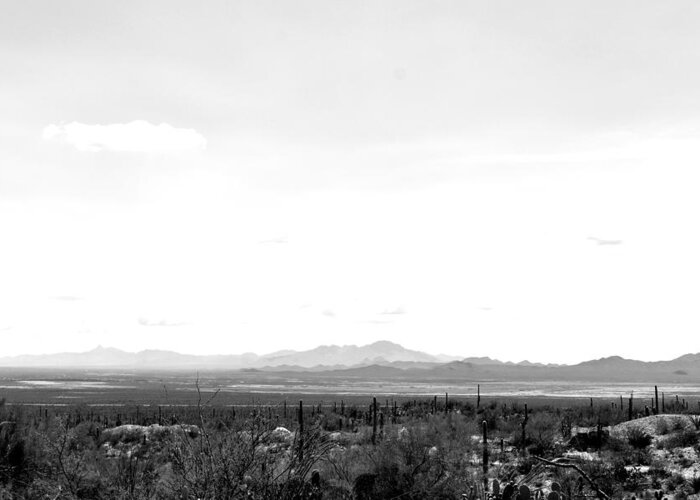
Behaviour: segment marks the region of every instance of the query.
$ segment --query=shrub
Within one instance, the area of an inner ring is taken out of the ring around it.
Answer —
[[[617,494],[621,493],[621,483],[618,479],[621,473],[618,466],[598,460],[594,460],[583,463],[581,467],[598,486],[603,491],[610,496],[617,498]]]
[[[700,477],[699,475],[695,475],[689,480],[689,484],[695,494],[696,494],[700,492]]]
[[[550,455],[555,448],[557,438],[561,431],[561,421],[555,415],[541,412],[537,412],[529,421],[527,427],[527,432],[531,445],[529,448],[530,453],[541,456]]]
[[[664,440],[659,442],[659,447],[665,449],[692,447],[698,444],[698,436],[697,431],[690,429],[685,429],[668,436]]]
[[[691,422],[694,426],[696,430],[700,430],[700,415],[690,415],[689,418]]]
[[[670,492],[671,491],[676,492],[675,498],[680,498],[679,493],[683,492],[686,486],[687,486],[685,478],[681,474],[674,473],[668,478],[666,482],[666,486]]]
[[[657,435],[664,435],[668,434],[669,431],[668,424],[667,420],[662,417],[657,419],[655,424],[656,432]]]
[[[647,447],[651,444],[653,438],[642,428],[637,426],[633,426],[628,429],[627,434],[627,440],[630,445],[634,448],[639,449],[643,449]]]
[[[677,432],[678,431],[684,430],[686,427],[686,423],[684,419],[680,417],[674,417],[672,420],[672,430]]]

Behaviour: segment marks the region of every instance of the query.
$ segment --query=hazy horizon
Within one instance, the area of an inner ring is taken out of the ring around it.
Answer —
[[[330,0],[233,2],[133,1],[115,3],[39,0],[8,5],[0,18],[0,139],[0,337],[3,355],[88,351],[100,344],[125,350],[160,349],[199,354],[306,350],[322,344],[367,344],[384,339],[428,353],[567,364],[614,355],[646,361],[666,359],[697,351],[700,237],[695,230],[700,176],[700,4],[691,1],[493,2],[339,2]]]
[[[240,352],[193,353],[162,348],[151,348],[136,350],[99,344],[90,349],[82,351],[40,352],[32,353],[24,353],[8,356],[0,355],[0,359],[30,356],[49,356],[67,354],[85,354],[101,350],[115,350],[126,353],[133,354],[149,351],[167,352],[180,355],[195,356],[229,356],[254,355],[263,358],[284,353],[300,353],[326,347],[349,348],[360,348],[369,347],[375,344],[389,341],[379,339],[366,345],[348,344],[322,344],[306,350],[285,349],[267,352],[256,352],[252,351]],[[453,354],[449,355],[441,352],[434,352],[422,351],[394,343],[402,348],[436,357],[452,358],[456,361],[461,361],[469,359],[480,359],[489,358],[496,362],[509,363],[527,363],[561,365],[575,365],[583,362],[594,361],[600,359],[619,357],[636,361],[649,362],[662,362],[674,360],[682,356],[696,354],[692,352],[683,352],[670,358],[641,360],[614,354],[575,361],[568,363],[559,363],[545,362],[535,359],[503,359],[492,356],[474,356]],[[450,360],[437,362],[449,363]]]

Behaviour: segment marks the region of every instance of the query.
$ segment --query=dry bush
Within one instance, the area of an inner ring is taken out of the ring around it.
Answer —
[[[644,429],[638,426],[631,426],[627,431],[627,441],[633,448],[638,449],[643,449],[647,447],[651,444],[653,439],[651,435],[647,433]]]

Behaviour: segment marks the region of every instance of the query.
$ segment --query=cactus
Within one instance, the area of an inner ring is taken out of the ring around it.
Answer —
[[[529,500],[531,496],[531,493],[529,487],[525,485],[521,485],[518,491],[517,500]]]
[[[524,418],[521,424],[522,430],[522,450],[521,450],[524,456],[526,449],[526,427],[528,420],[528,408],[526,403],[524,406]]]
[[[654,410],[654,414],[659,414],[659,406],[658,391],[658,387],[656,384],[654,388],[655,396],[655,401]]]
[[[488,473],[488,449],[487,426],[487,422],[485,419],[482,423],[483,439],[483,458],[482,463],[484,476]]]
[[[515,492],[515,488],[513,484],[509,483],[504,487],[502,497],[500,497],[504,500],[511,500]]]
[[[628,421],[631,420],[632,420],[633,412],[633,399],[634,398],[630,397],[628,403]]]
[[[562,489],[561,485],[557,482],[552,482],[551,486],[550,487],[551,491],[559,493],[561,493]]]
[[[500,484],[498,480],[494,479],[492,482],[492,488],[493,496],[497,498],[499,497],[500,491]]]
[[[374,445],[376,444],[377,424],[377,404],[376,397],[373,398],[372,411],[372,422],[373,426],[372,433],[372,444]]]
[[[558,492],[552,491],[548,494],[547,499],[548,500],[560,500],[561,498],[560,494]]]
[[[311,474],[311,483],[312,487],[316,488],[320,488],[321,484],[320,472],[316,469],[314,469]]]
[[[298,432],[299,438],[299,448],[298,453],[299,457],[299,461],[303,461],[303,440],[304,426],[303,401],[301,400],[299,401],[298,420],[299,428]]]

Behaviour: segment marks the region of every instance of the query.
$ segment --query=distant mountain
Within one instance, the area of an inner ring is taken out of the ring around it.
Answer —
[[[196,356],[161,350],[146,350],[135,353],[100,346],[88,352],[0,357],[0,366],[27,368],[51,367],[56,368],[116,368],[145,370],[149,369],[252,370],[261,373],[292,373],[317,379],[321,377],[370,377],[374,379],[398,379],[417,382],[482,380],[505,381],[535,381],[539,380],[560,381],[646,382],[654,383],[687,382],[700,379],[700,353],[684,355],[669,361],[645,362],[614,356],[587,361],[574,365],[547,365],[525,361],[517,363],[505,362],[487,357],[473,357],[451,360],[405,348],[393,342],[381,341],[364,346],[348,345],[324,345],[305,351],[279,351],[265,355],[253,354]]]
[[[6,357],[0,357],[0,366],[28,368],[32,367],[69,368],[155,368],[225,367],[230,366],[239,368],[249,366],[260,358],[252,354],[204,356],[186,355],[170,351],[158,350],[146,350],[135,353],[99,346],[92,350],[80,353],[63,353],[40,355],[25,355]]]
[[[418,351],[407,349],[398,344],[387,341],[379,341],[365,346],[347,345],[324,345],[305,351],[296,351],[284,350],[265,355],[250,353],[235,355],[213,355],[203,356],[182,354],[163,350],[146,350],[135,353],[100,346],[90,351],[79,353],[63,353],[43,355],[25,355],[10,357],[0,357],[0,366],[81,368],[94,367],[116,367],[141,369],[156,368],[191,368],[214,369],[269,368],[284,366],[299,369],[345,368],[354,366],[387,365],[394,363],[408,363],[437,364],[454,359],[447,356],[435,356]]]
[[[433,363],[444,362],[441,358],[418,351],[407,349],[398,344],[387,341],[379,341],[365,346],[347,345],[342,346],[334,345],[324,345],[307,351],[268,355],[262,357],[266,366],[293,365],[301,367],[312,367],[320,365],[343,365],[348,366],[359,365],[384,364],[396,362],[414,362]]]
[[[131,363],[134,355],[130,353],[113,348],[106,348],[99,346],[93,350],[81,353],[62,353],[42,355],[23,355],[11,357],[4,357],[0,358],[0,366],[39,367],[71,367],[94,366],[113,366],[126,365]]]
[[[483,366],[490,365],[502,365],[535,366],[559,366],[552,364],[534,363],[526,360],[521,361],[517,363],[509,362],[503,362],[499,360],[488,357],[471,357],[460,360],[465,363],[470,363],[474,365],[479,365]]]
[[[689,382],[700,378],[700,362],[691,355],[668,361],[645,362],[615,357],[606,358],[584,362],[576,365],[547,365],[531,363],[526,364],[504,363],[499,362],[489,363],[482,360],[475,362],[465,360],[439,364],[418,366],[408,366],[397,372],[387,373],[386,379],[409,381],[425,383],[435,383],[477,381],[546,381],[569,382],[585,381],[607,383],[618,383],[641,382],[653,384],[674,382],[676,383]],[[376,379],[382,375],[374,366],[370,373],[367,366],[357,366],[349,369],[326,371],[321,374],[328,379],[335,377],[344,379],[350,376],[357,378],[370,377]],[[396,363],[384,368],[397,368]]]
[[[470,357],[460,360],[464,363],[469,363],[475,365],[501,365],[505,363],[496,359],[493,359],[489,357]]]

